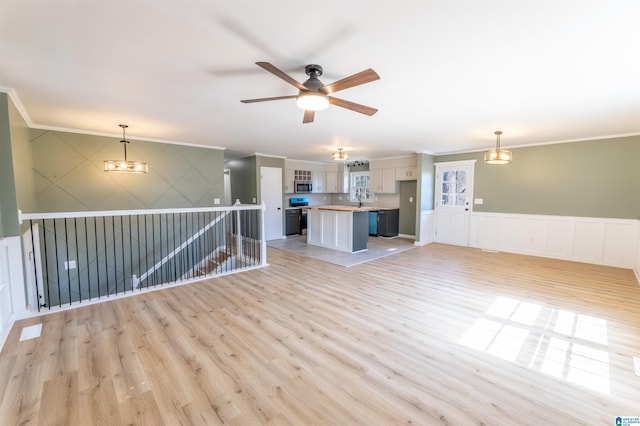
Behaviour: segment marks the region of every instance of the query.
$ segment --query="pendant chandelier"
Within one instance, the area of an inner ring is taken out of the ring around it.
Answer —
[[[344,161],[348,160],[349,157],[347,153],[343,151],[343,148],[338,148],[338,150],[337,152],[333,152],[331,156],[331,159],[337,161]]]
[[[496,148],[485,152],[484,159],[485,164],[501,165],[510,164],[512,161],[512,153],[508,150],[504,150],[500,148],[500,136],[502,133],[502,131],[494,131],[497,137]]]
[[[125,129],[129,126],[125,124],[120,124],[123,134],[122,140],[120,141],[123,145],[124,151],[124,160],[104,160],[104,171],[108,172],[127,173],[148,173],[148,164],[144,162],[133,161],[127,159],[127,146],[130,142],[125,137]]]

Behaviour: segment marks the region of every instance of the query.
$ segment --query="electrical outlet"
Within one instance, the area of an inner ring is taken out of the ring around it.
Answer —
[[[252,199],[253,204],[254,203],[255,204],[257,200],[254,196]]]
[[[65,270],[76,269],[77,267],[76,262],[75,260],[71,260],[69,261],[65,261]]]
[[[483,205],[483,199],[481,198],[477,198],[475,199],[474,200],[474,204],[479,205]]]
[[[219,205],[220,203],[220,199],[218,198],[214,198],[214,205]]]

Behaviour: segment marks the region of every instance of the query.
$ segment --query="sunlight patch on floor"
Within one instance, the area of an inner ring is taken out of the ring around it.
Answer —
[[[508,361],[534,369],[551,376],[606,394],[610,394],[609,358],[606,320],[599,318],[566,310],[546,308],[543,305],[506,297],[499,297],[465,332],[457,342],[462,345]]]
[[[42,323],[34,325],[25,327],[22,330],[21,335],[19,340],[22,341],[40,337],[42,329]]]

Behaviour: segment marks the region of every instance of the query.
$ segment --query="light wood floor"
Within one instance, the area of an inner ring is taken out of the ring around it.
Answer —
[[[640,415],[640,378],[633,373],[632,356],[640,356],[640,287],[631,270],[627,270],[434,244],[347,269],[275,249],[267,250],[270,267],[17,322],[0,357],[0,421],[1,425],[36,424],[96,425],[282,424],[379,425],[395,424],[498,425],[613,425],[616,416]],[[43,322],[42,337],[18,342],[22,327]]]

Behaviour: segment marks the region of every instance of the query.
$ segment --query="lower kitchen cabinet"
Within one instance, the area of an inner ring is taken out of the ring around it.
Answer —
[[[399,209],[387,209],[383,210],[379,210],[377,213],[377,232],[378,236],[385,237],[394,237],[398,236],[399,232]]]
[[[300,234],[302,233],[301,224],[301,209],[285,209],[285,236]]]

